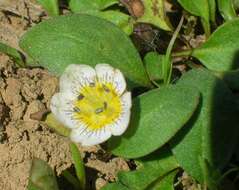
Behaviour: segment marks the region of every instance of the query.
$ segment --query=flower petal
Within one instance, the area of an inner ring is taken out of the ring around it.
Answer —
[[[81,128],[73,129],[70,135],[71,140],[75,142],[83,144],[81,145],[84,146],[91,146],[96,145],[102,143],[107,140],[111,137],[111,132],[105,128],[103,128],[99,130],[94,131],[89,129],[86,128],[88,127],[79,127]]]
[[[95,68],[97,76],[100,82],[109,82],[113,83],[114,86],[118,94],[120,95],[125,91],[126,87],[126,82],[124,77],[120,70],[114,68],[107,64],[97,64]]]
[[[96,73],[94,69],[88,65],[80,64],[71,64],[66,68],[64,72],[60,78],[60,91],[69,91],[75,93],[79,92],[80,88],[83,86],[87,85],[87,84],[95,82],[96,77]]]
[[[121,103],[123,108],[123,112],[124,111],[130,110],[130,109],[132,105],[132,103],[131,92],[125,92],[121,97]]]
[[[112,125],[110,127],[113,135],[118,136],[123,134],[126,130],[129,124],[130,118],[130,114],[131,114],[130,110],[132,103],[131,97],[131,93],[129,92],[127,92],[123,94],[121,98],[122,106],[122,112],[120,116],[116,122]]]
[[[124,77],[120,70],[116,69],[115,68],[114,79],[114,84],[117,91],[119,95],[123,94],[123,93],[126,89],[126,82]]]
[[[63,93],[57,93],[52,97],[50,105],[50,108],[52,112],[56,119],[57,119],[64,125],[69,128],[77,128],[78,126],[78,125],[74,119],[72,119],[72,114],[73,108],[72,101],[74,98],[71,93],[67,92]]]
[[[111,131],[114,136],[119,136],[123,134],[126,130],[129,124],[130,118],[130,111],[126,112],[124,112],[120,117],[114,124],[110,126]]]

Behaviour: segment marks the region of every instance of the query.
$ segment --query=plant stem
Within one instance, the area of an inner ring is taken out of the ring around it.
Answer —
[[[83,190],[85,189],[85,171],[84,164],[79,151],[77,146],[75,145],[77,144],[71,143],[70,146],[71,153],[75,168],[77,177],[79,180],[81,188]]]
[[[171,54],[173,47],[174,44],[181,28],[184,20],[184,16],[182,16],[178,25],[171,39],[167,49],[166,52],[165,59],[163,61],[163,68],[164,82],[165,84],[169,84],[171,79],[172,71],[172,67]]]
[[[206,21],[202,18],[201,17],[201,22],[204,29],[204,31],[207,39],[209,37],[211,33],[210,24],[210,23]]]
[[[68,182],[69,182],[74,186],[75,190],[81,190],[81,186],[80,182],[76,179],[77,178],[73,176],[69,171],[65,170],[64,172],[63,170],[62,176],[63,174],[64,178],[66,178]]]

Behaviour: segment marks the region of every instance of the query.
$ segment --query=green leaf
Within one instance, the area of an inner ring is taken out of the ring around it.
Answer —
[[[60,15],[59,14],[59,9],[58,0],[37,0],[38,3],[42,5],[45,10],[46,8],[46,12],[47,11],[49,15],[54,16]]]
[[[212,0],[178,0],[182,7],[189,12],[194,15],[197,16],[201,17],[202,24],[203,24],[206,35],[209,36],[210,34],[210,15],[212,15],[211,18],[213,18],[213,11],[215,11],[215,3],[213,3],[211,2]],[[210,1],[210,3],[208,2]]]
[[[154,25],[164,30],[170,31],[172,28],[168,18],[166,15],[164,5],[164,0],[146,0],[148,1],[143,1],[144,9],[144,14],[140,17],[137,20],[137,22],[149,23]]]
[[[119,1],[117,0],[96,0],[100,8],[100,10],[106,9],[107,8],[115,4],[119,3]]]
[[[149,76],[149,77],[152,81],[163,80],[162,70],[162,66],[163,56],[165,55],[161,55],[157,53],[153,52],[148,52],[144,58],[144,62],[146,70]]]
[[[72,0],[69,2],[69,6],[73,13],[82,13],[87,14],[98,17],[103,18],[113,23],[122,29],[126,34],[130,35],[133,31],[133,22],[131,21],[131,17],[128,15],[116,10],[114,10],[100,11],[102,10],[113,4],[117,3],[117,1],[113,0],[90,0],[92,1],[86,0]]]
[[[77,190],[80,189],[78,190],[82,189],[82,185],[76,177],[72,174],[71,173],[70,171],[66,170],[65,170],[61,173],[62,177],[63,175],[64,177],[68,182],[72,184],[75,189]]]
[[[0,52],[5,54],[12,58],[14,61],[15,62],[20,66],[24,66],[25,64],[23,58],[24,60],[23,55],[20,51],[19,51],[16,49],[9,46],[5,44],[0,42]]]
[[[115,183],[108,184],[101,189],[102,190],[131,190],[122,184],[117,182]]]
[[[28,190],[58,190],[57,182],[55,177],[54,173],[51,168],[45,161],[35,158],[34,158],[32,162],[28,187]]]
[[[198,91],[193,88],[182,87],[172,86],[168,86],[163,88],[150,91],[134,99],[133,101],[131,121],[129,125],[128,130],[120,137],[114,137],[109,140],[109,147],[112,151],[116,155],[128,158],[136,158],[144,156],[152,152],[161,147],[171,139],[178,131],[189,119],[192,115],[198,104],[199,100],[199,95]]]
[[[193,56],[197,58],[208,68],[212,70],[219,71],[226,71],[236,69],[239,67],[238,55],[239,51],[239,19],[234,19],[234,20],[226,22],[226,23],[218,28],[202,46],[198,48],[193,50],[192,55]]]
[[[177,170],[171,172],[165,176],[162,177],[164,178],[160,178],[153,183],[147,190],[174,190],[174,181],[176,176],[178,172]]]
[[[229,20],[231,20],[235,18],[236,17],[237,17],[236,13],[234,9],[233,0],[217,0],[218,4],[218,7],[221,14],[226,21]]]
[[[118,3],[118,1],[116,0],[84,0],[69,0],[69,6],[71,10],[75,13],[84,12],[95,10],[103,10],[110,6]]]
[[[239,90],[239,70],[234,70],[236,71],[219,72],[214,72],[215,75],[226,82],[229,87],[233,90]]]
[[[208,166],[210,166],[210,171],[213,172],[224,167],[230,159],[233,150],[235,146],[236,139],[238,138],[238,112],[236,109],[235,98],[230,90],[224,82],[213,75],[208,71],[204,69],[198,69],[187,72],[179,81],[177,85],[192,87],[198,88],[202,95],[201,105],[199,106],[197,111],[191,119],[181,131],[176,136],[171,143],[173,152],[180,165],[182,166],[184,170],[200,182],[207,185],[214,184],[213,179],[208,179],[208,176],[212,177],[214,176],[208,175]]]
[[[166,174],[175,169],[179,166],[175,158],[167,147],[163,147],[163,148],[137,161],[141,163],[142,165],[139,169],[135,171],[125,172],[119,172],[118,177],[119,181],[130,189],[139,190],[147,189],[153,182],[159,178],[161,178]]]
[[[133,23],[129,15],[125,14],[121,12],[117,11],[107,10],[109,11],[90,11],[82,12],[93,16],[96,16],[107,20],[111,22],[120,28],[128,35],[132,34],[133,30]]]
[[[81,189],[85,189],[85,182],[86,184],[85,179],[86,181],[85,176],[85,172],[84,163],[81,157],[80,151],[79,150],[77,146],[73,143],[71,143],[70,146],[70,148],[72,156],[72,160],[73,160],[76,172],[76,175],[79,180],[81,185]]]
[[[210,190],[218,190],[218,188],[217,188],[220,182],[219,179],[221,179],[221,175],[220,171],[209,163],[207,159],[201,159],[200,161],[200,165],[202,169],[204,176],[204,181],[205,179],[204,183],[208,188],[209,186]]]
[[[72,12],[77,13],[87,11],[95,10],[99,10],[99,5],[95,2],[97,1],[91,0],[92,1],[86,0],[69,0],[69,8],[70,8]]]
[[[237,10],[239,7],[239,0],[233,0],[233,4]]]
[[[163,148],[141,159],[136,161],[140,166],[137,167],[137,170],[133,171],[125,172],[119,172],[118,175],[118,180],[116,183],[119,188],[119,185],[126,187],[130,190],[132,189],[137,190],[141,190],[148,189],[149,186],[154,183],[154,181],[165,176],[166,174],[175,169],[179,167],[177,162],[175,158],[172,154],[168,147],[163,147]],[[108,188],[109,185],[105,186]]]
[[[128,35],[132,34],[133,30],[133,23],[129,15],[123,13],[118,11],[113,11],[109,10],[107,11],[102,11],[98,13],[92,14],[93,15],[98,16],[107,20],[113,23],[120,28]]]
[[[139,86],[147,86],[151,85],[144,69],[143,64],[137,51],[127,35],[114,25],[102,19],[93,16],[81,14],[76,15],[72,15],[57,17],[43,22],[33,27],[21,38],[20,47],[36,61],[37,61],[43,66],[47,68],[52,72],[60,75],[69,64],[87,64],[93,66],[99,63],[108,63],[122,71],[130,83],[130,87]]]

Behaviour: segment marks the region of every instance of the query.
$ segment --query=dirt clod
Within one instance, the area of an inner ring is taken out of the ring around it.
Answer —
[[[1,159],[0,166],[1,170],[0,177],[0,184],[3,189],[10,190],[25,190],[27,183],[27,179],[29,176],[29,171],[31,164],[31,160],[35,157],[42,159],[48,162],[51,167],[55,169],[58,175],[64,170],[70,167],[72,163],[70,155],[69,142],[65,139],[49,131],[49,129],[40,126],[38,122],[27,121],[19,121],[17,122],[12,122],[7,126],[6,131],[8,138],[7,143],[0,144],[0,155]],[[43,130],[37,130],[41,127]]]
[[[45,108],[44,104],[40,101],[39,100],[35,100],[33,101],[29,104],[25,114],[23,118],[25,121],[32,120],[30,116],[31,116],[31,114],[38,112],[42,110],[45,110]]]
[[[93,168],[100,172],[101,175],[104,175],[106,180],[109,181],[114,181],[116,178],[118,172],[123,170],[125,171],[129,171],[129,168],[127,163],[124,159],[120,158],[113,158],[108,162],[104,162],[97,159],[88,159],[86,166]]]
[[[50,100],[54,93],[58,91],[58,78],[52,75],[46,70],[39,68],[20,68],[7,56],[0,53],[0,159],[0,188],[6,190],[25,190],[28,182],[30,168],[32,159],[36,157],[46,161],[51,166],[58,176],[66,169],[71,168],[73,164],[69,148],[69,139],[59,136],[48,128],[41,120],[43,118],[38,114],[49,111]],[[19,49],[18,44],[20,38],[27,29],[41,21],[43,19],[47,18],[44,10],[37,4],[35,0],[26,0],[22,1],[16,0],[10,0],[6,1],[0,1],[0,41],[5,43],[15,48]],[[96,175],[89,177],[93,180],[87,189],[99,189],[107,183],[116,179],[118,171],[123,170],[129,170],[127,162],[120,158],[114,158],[110,155],[105,153],[100,146],[82,147],[78,145],[86,165],[92,169]]]
[[[6,190],[25,190],[28,182],[29,172],[32,159],[35,157],[45,160],[55,170],[57,175],[60,175],[62,171],[72,166],[71,156],[69,146],[69,140],[58,135],[51,131],[39,121],[33,120],[30,118],[31,114],[46,109],[51,97],[54,93],[53,89],[57,89],[57,82],[51,85],[48,92],[46,86],[42,85],[47,78],[50,82],[52,78],[56,82],[56,78],[50,75],[47,71],[37,68],[31,69],[21,68],[17,68],[11,60],[5,56],[0,55],[0,102],[0,159],[0,188]],[[49,96],[44,96],[45,93]]]
[[[106,180],[102,178],[98,178],[96,181],[96,185],[95,186],[97,187],[96,190],[99,190],[107,184],[107,181]]]

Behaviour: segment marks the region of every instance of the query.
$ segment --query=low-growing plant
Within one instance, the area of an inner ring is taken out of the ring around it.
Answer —
[[[13,58],[20,66],[42,66],[60,77],[60,92],[52,98],[52,114],[48,115],[45,121],[52,128],[62,135],[69,136],[73,141],[88,145],[98,144],[107,140],[107,150],[114,155],[129,159],[133,159],[137,166],[136,171],[119,172],[117,182],[106,185],[103,189],[124,190],[170,190],[175,188],[175,179],[182,170],[187,172],[199,184],[201,189],[223,189],[222,185],[228,174],[230,162],[238,163],[239,111],[238,99],[235,92],[239,91],[239,61],[238,57],[239,47],[239,20],[236,13],[238,2],[231,0],[180,0],[171,2],[182,17],[175,30],[172,20],[176,16],[166,16],[165,0],[150,0],[146,1],[134,0],[68,0],[68,7],[72,14],[61,16],[55,16],[60,14],[58,2],[49,0],[39,1],[42,5],[53,17],[36,25],[28,30],[22,37],[19,44],[26,57],[22,60],[22,53],[4,45],[0,45],[0,50]],[[141,23],[151,24],[157,30],[166,32],[172,36],[164,53],[155,51],[140,55],[129,37],[133,32],[134,26]],[[67,172],[63,174],[73,185],[75,189],[85,189],[85,177],[83,164],[76,145],[72,143],[71,148],[76,171],[76,177]],[[44,176],[49,183],[48,187],[39,186],[35,177],[39,171],[35,168],[41,163],[36,160],[32,167],[29,189],[53,189],[54,176],[47,167]],[[205,41],[193,48],[183,40],[187,29],[195,37],[196,26],[205,37]],[[200,23],[194,25],[190,28],[189,22],[192,15],[194,19],[199,18]],[[174,74],[175,69],[180,66],[184,68],[179,76]],[[187,48],[178,47],[184,42]],[[232,171],[238,171],[236,166]]]

